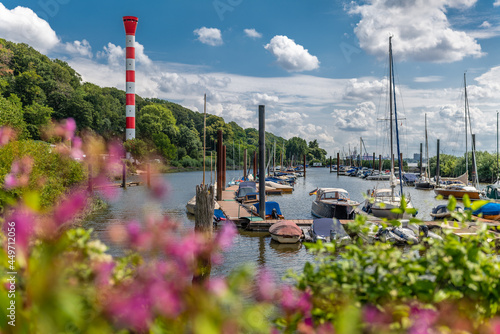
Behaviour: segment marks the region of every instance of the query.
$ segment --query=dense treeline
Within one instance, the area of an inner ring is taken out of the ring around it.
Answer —
[[[123,138],[125,127],[125,92],[114,88],[103,88],[91,83],[82,83],[81,76],[63,61],[49,58],[25,44],[18,44],[0,39],[0,119],[0,125],[10,125],[18,131],[20,139],[43,140],[41,129],[52,121],[71,117],[76,120],[79,132],[87,131],[100,135],[106,139]],[[145,99],[136,95],[136,133],[137,139],[126,144],[127,148],[139,159],[148,156],[156,156],[164,159],[174,166],[200,166],[202,162],[203,142],[203,114],[192,111],[177,104],[159,99]],[[213,115],[207,115],[206,125],[207,151],[215,150],[217,131],[222,128],[228,155],[227,166],[232,166],[234,159],[236,165],[241,165],[243,160],[243,150],[247,149],[250,157],[258,147],[258,131],[252,128],[244,129],[234,122],[226,123],[223,118]],[[284,148],[286,161],[300,159],[305,153],[309,160],[325,161],[326,151],[320,148],[316,140],[309,143],[298,137],[287,140],[266,132],[266,140],[268,153],[276,146],[276,156],[280,157]]]

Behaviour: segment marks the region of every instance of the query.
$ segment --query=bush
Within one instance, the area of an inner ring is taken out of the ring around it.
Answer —
[[[179,162],[184,168],[189,167],[195,168],[197,167],[201,167],[202,163],[199,161],[188,156],[184,156]]]
[[[47,143],[39,141],[27,140],[11,142],[0,149],[0,185],[5,186],[8,177],[18,177],[18,182],[22,182],[22,177],[29,177],[29,182],[18,188],[12,189],[8,186],[0,201],[0,207],[4,207],[6,199],[12,196],[17,197],[21,197],[39,189],[39,204],[44,208],[54,204],[56,200],[72,186],[85,180],[86,176],[83,166],[72,158],[58,153]],[[29,175],[22,175],[12,170],[12,164],[17,165],[19,169],[26,168]]]

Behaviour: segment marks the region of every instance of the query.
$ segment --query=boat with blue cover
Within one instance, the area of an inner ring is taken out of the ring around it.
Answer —
[[[491,202],[482,206],[478,209],[472,212],[473,215],[483,217],[481,218],[492,220],[500,220],[500,203],[497,203]]]
[[[271,219],[284,219],[284,217],[280,209],[280,207],[278,203],[273,201],[266,201],[265,204],[265,218],[266,220]],[[258,202],[253,204],[250,208],[256,215],[260,215],[260,202],[259,204]]]

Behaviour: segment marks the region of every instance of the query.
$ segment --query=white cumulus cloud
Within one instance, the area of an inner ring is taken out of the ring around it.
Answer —
[[[262,36],[262,34],[258,32],[253,28],[251,29],[244,29],[244,33],[245,33],[247,37],[254,38],[254,39],[261,38]]]
[[[446,13],[448,8],[466,9],[474,5],[477,0],[447,0],[425,1],[403,0],[399,1],[385,0],[370,0],[360,5],[356,4],[349,10],[350,14],[360,15],[361,19],[354,30],[359,40],[360,46],[369,53],[381,57],[387,56],[388,48],[388,36],[393,35],[393,47],[394,53],[398,60],[412,59],[418,61],[441,62],[454,62],[469,56],[478,57],[482,56],[481,47],[476,41],[473,36],[465,32],[454,29],[448,19]]]
[[[106,59],[109,64],[114,66],[123,65],[125,64],[125,49],[112,43],[108,43],[108,45],[103,47],[103,51],[99,51],[97,54],[97,58]],[[137,62],[147,66],[152,64],[152,62],[148,56],[144,52],[144,46],[137,42],[135,44],[135,58]]]
[[[204,27],[194,30],[194,34],[198,36],[198,38],[197,38],[201,43],[213,46],[218,46],[223,44],[222,36],[220,30],[216,28],[211,28]]]
[[[8,9],[0,2],[0,36],[5,39],[18,43],[24,43],[28,44],[40,52],[45,53],[58,45],[60,41],[55,32],[46,21],[40,18],[29,8],[19,6],[11,10]]]
[[[500,0],[496,0],[493,5],[496,7],[500,6]]]
[[[319,61],[317,57],[312,55],[301,45],[297,44],[291,39],[286,36],[277,35],[273,37],[269,43],[264,47],[267,50],[277,58],[277,63],[286,70],[290,72],[296,72],[313,70],[319,68]]]
[[[85,57],[92,58],[93,56],[92,49],[88,41],[84,39],[85,40],[79,41],[75,41],[72,43],[66,43],[64,44],[64,48],[68,53],[77,55]]]

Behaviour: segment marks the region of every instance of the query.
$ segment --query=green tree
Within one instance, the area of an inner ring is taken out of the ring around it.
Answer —
[[[6,125],[11,127],[17,131],[20,139],[29,137],[27,130],[27,126],[24,118],[24,113],[22,109],[22,105],[19,99],[16,95],[12,95],[8,98],[0,97],[0,126]]]
[[[171,111],[164,106],[159,104],[151,104],[145,106],[138,112],[137,123],[137,127],[140,137],[152,139],[154,134],[161,133],[167,134],[172,141],[178,134],[178,129],[176,125],[176,121]]]
[[[177,150],[175,146],[171,142],[169,138],[166,134],[162,133],[157,133],[153,135],[153,141],[158,151],[164,158],[168,160],[172,160],[176,159],[177,155]]]
[[[303,155],[305,155],[308,153],[308,149],[307,142],[303,139],[298,137],[294,137],[289,140],[288,141],[286,145],[286,150],[288,154],[289,158],[295,157],[295,160],[302,159]]]
[[[40,140],[40,128],[50,123],[53,112],[52,108],[39,104],[36,102],[24,108],[24,119],[27,125],[27,129],[32,139]]]

